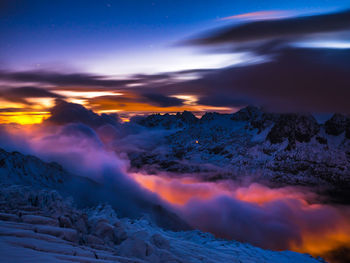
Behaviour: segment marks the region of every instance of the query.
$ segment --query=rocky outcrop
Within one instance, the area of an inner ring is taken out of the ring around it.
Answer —
[[[219,119],[223,116],[230,116],[227,114],[220,114],[216,112],[206,112],[202,117],[201,116],[200,123],[206,123],[212,121],[218,120]]]
[[[325,129],[326,133],[332,135],[337,136],[345,132],[345,136],[349,139],[350,139],[350,118],[344,115],[340,114],[334,114],[329,120],[325,122]]]
[[[237,121],[250,121],[258,118],[261,116],[262,112],[260,109],[260,108],[253,106],[248,106],[244,108],[233,114],[232,115],[231,119]]]
[[[265,111],[260,108],[253,106],[248,106],[233,114],[232,115],[231,119],[237,121],[243,121],[248,122],[253,129],[258,129],[259,133],[271,125],[278,119],[279,115],[279,114],[272,113],[268,112]]]
[[[310,115],[288,114],[281,114],[269,133],[268,132],[267,138],[272,144],[281,143],[287,138],[289,142],[288,149],[295,148],[296,141],[301,142],[310,142],[311,138],[315,136],[320,130],[320,126],[314,117]]]
[[[177,113],[176,115],[165,113],[167,114],[156,114],[150,115],[146,117],[140,117],[131,119],[132,122],[135,122],[140,125],[143,126],[150,128],[157,128],[155,127],[167,129],[178,128],[182,128],[188,125],[192,125],[197,123],[198,119],[193,115],[193,113],[186,111],[182,112],[184,113]]]
[[[176,115],[177,119],[178,119],[182,122],[186,124],[191,125],[195,124],[199,121],[198,120],[194,115],[192,112],[186,111],[181,112],[183,113],[177,113]]]

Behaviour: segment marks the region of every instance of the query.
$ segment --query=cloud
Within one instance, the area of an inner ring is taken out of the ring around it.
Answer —
[[[322,33],[333,34],[347,34],[350,30],[350,11],[343,12],[272,20],[250,22],[214,31],[203,37],[192,39],[188,43],[199,46],[219,47],[223,44],[235,45],[229,52],[234,52],[238,49],[248,50],[262,58],[254,63],[237,65],[225,68],[206,70],[193,70],[151,75],[140,74],[120,79],[109,79],[104,76],[80,73],[71,74],[40,71],[18,72],[0,71],[0,79],[7,81],[38,82],[52,85],[49,89],[53,90],[66,89],[111,90],[118,91],[119,96],[102,96],[78,98],[84,101],[84,105],[97,111],[118,110],[133,112],[147,111],[152,112],[158,111],[197,110],[195,106],[202,111],[211,107],[227,107],[232,108],[252,104],[263,106],[268,109],[280,111],[325,112],[333,112],[350,113],[350,107],[346,98],[349,98],[350,49],[302,48],[291,47],[291,42],[298,41],[311,36],[322,36],[330,39]],[[64,114],[50,118],[57,122],[78,119],[78,118]],[[191,96],[195,98],[192,108],[184,108],[190,105],[179,98],[186,96]],[[196,78],[184,78],[195,74]],[[102,119],[95,116],[94,122]],[[77,109],[78,115],[83,113],[83,111]],[[91,114],[84,113],[90,120]],[[25,98],[18,96],[22,101],[26,102]]]
[[[118,215],[122,217],[126,216],[134,218],[138,218],[146,214],[160,226],[174,230],[182,230],[190,228],[187,224],[172,212],[171,206],[164,202],[156,195],[143,188],[134,181],[126,172],[128,163],[117,156],[114,149],[110,149],[104,144],[95,130],[82,123],[75,123],[51,126],[48,122],[29,128],[19,125],[0,125],[0,147],[9,150],[19,150],[23,153],[35,155],[45,161],[50,162],[54,161],[59,163],[72,174],[71,179],[65,182],[63,186],[58,190],[65,195],[73,196],[75,202],[80,206],[93,206],[103,203],[108,203],[117,211]],[[83,177],[92,179],[87,180]]]
[[[119,87],[118,91],[122,95],[114,96],[100,96],[89,98],[84,98],[86,105],[95,110],[154,111],[173,107],[172,111],[181,109],[184,104],[183,100],[173,97],[177,95],[195,95],[198,105],[207,105],[204,107],[240,107],[251,104],[263,106],[271,110],[295,112],[331,112],[350,113],[350,107],[347,99],[350,95],[350,81],[349,77],[350,71],[350,49],[300,48],[283,47],[269,54],[269,59],[260,63],[230,67],[213,70],[193,70],[189,72],[176,72],[176,74],[189,74],[193,72],[197,75],[197,79],[174,81],[170,78],[164,79],[157,75],[154,79],[158,79],[156,83],[145,82],[144,84],[130,87]],[[65,103],[55,107],[50,121],[58,123],[69,123],[78,120],[83,120],[90,125],[98,126],[102,123],[114,123],[108,115],[95,116],[81,106]],[[31,91],[31,95],[42,96],[58,96],[42,88],[41,93],[36,89]],[[14,89],[7,94],[21,94],[14,98],[25,100],[24,95],[30,95],[29,93]],[[74,108],[73,113],[67,114],[65,110],[68,106]],[[142,76],[137,77],[153,79],[151,75]],[[66,89],[68,87],[55,87],[55,90]]]
[[[0,111],[0,113],[14,113],[14,114],[18,113],[22,113],[24,112],[30,114],[35,114],[37,113],[32,111],[34,110],[30,108],[1,108]]]
[[[165,95],[152,93],[146,93],[148,94],[143,94],[143,96],[147,101],[149,103],[156,106],[163,107],[179,106],[183,105],[183,100],[173,97],[163,96]]]
[[[154,87],[150,86],[135,87],[132,92],[152,92],[152,94],[160,94],[164,96],[172,96],[176,94],[194,94],[198,99],[197,104],[218,107],[240,107],[251,104],[263,106],[267,109],[274,111],[301,112],[333,112],[350,113],[350,105],[347,100],[350,95],[350,49],[302,48],[286,48],[281,48],[270,56],[268,60],[256,64],[236,66],[209,71],[199,72],[199,78],[197,79],[172,83],[166,82]]]
[[[225,17],[224,17],[219,20],[225,20],[240,19],[255,20],[259,20],[274,19],[284,17],[288,15],[290,13],[286,11],[275,10],[271,10],[269,11],[262,11],[252,12],[236,15]]]
[[[350,113],[350,107],[345,98],[349,97],[350,49],[304,48],[291,47],[296,43],[309,40],[321,40],[328,41],[340,38],[349,39],[350,31],[350,10],[334,13],[270,20],[249,22],[215,30],[196,38],[188,40],[186,44],[215,48],[214,52],[219,52],[223,49],[227,52],[248,51],[260,58],[256,63],[234,66],[201,73],[201,78],[180,83],[170,84],[158,88],[159,92],[167,90],[168,94],[173,94],[173,92],[195,94],[199,97],[198,103],[210,106],[239,107],[249,104],[257,104],[277,111],[337,112]]]
[[[350,97],[350,92],[348,88],[350,84],[349,73],[350,75],[350,50],[308,49],[284,49],[269,62],[245,67],[240,67],[223,70],[216,75],[203,79],[208,81],[207,85],[223,87],[220,90],[229,97],[246,98],[248,102],[261,104],[272,109],[279,109],[291,111],[350,112],[350,108],[348,103],[345,98]]]
[[[26,71],[20,72],[0,71],[0,79],[6,83],[10,83],[13,87],[4,89],[0,94],[4,98],[8,101],[14,102],[18,102],[29,105],[32,103],[27,99],[33,97],[70,98],[86,102],[96,110],[107,110],[126,107],[128,104],[136,106],[138,108],[137,104],[148,104],[148,106],[165,107],[181,106],[183,101],[180,99],[161,94],[153,94],[151,89],[161,86],[165,83],[175,83],[174,78],[184,75],[191,74],[187,72],[174,72],[150,75],[140,74],[117,79],[112,79],[105,76],[100,76],[83,73],[74,73],[74,74],[58,72],[38,71]],[[41,88],[33,87],[24,87],[16,88],[15,86],[24,83],[36,83]]]
[[[0,71],[0,79],[10,81],[25,82],[29,82],[42,83],[56,85],[71,85],[94,86],[113,87],[117,87],[136,82],[138,80],[128,79],[119,80],[113,79],[108,79],[103,76],[96,75],[84,73],[76,73],[72,74],[55,72],[43,71],[28,71],[20,72]]]
[[[349,31],[350,27],[350,10],[346,10],[338,13],[330,13],[318,15],[297,17],[264,21],[257,21],[229,27],[213,31],[203,36],[186,41],[185,43],[195,45],[214,45],[230,43],[239,43],[259,41],[267,41],[285,39],[292,39],[299,38],[313,34],[345,31]]]
[[[350,77],[350,49],[328,49],[284,48],[275,53],[269,60],[262,63],[224,68],[202,74],[199,79],[164,85],[153,89],[153,93],[182,94],[195,94],[199,98],[198,103],[213,106],[232,107],[253,104],[260,105],[272,110],[298,112],[337,112],[350,113],[350,106],[347,99],[350,95]]]
[[[87,125],[91,127],[98,127],[107,124],[113,125],[115,126],[119,124],[119,119],[118,115],[114,114],[102,114],[100,115],[95,113],[91,110],[86,109],[86,108],[79,104],[70,103],[63,100],[56,100],[56,103],[54,107],[50,109],[51,115],[45,122],[61,125],[71,123],[82,123]]]
[[[317,234],[326,233],[336,228],[340,222],[347,227],[346,222],[339,211],[331,207],[322,206],[317,209],[310,208],[297,200],[283,198],[265,203],[260,205],[239,200],[224,195],[208,200],[192,200],[182,208],[182,214],[188,221],[191,225],[204,231],[214,233],[219,237],[232,239],[243,242],[247,242],[268,249],[290,249],[292,244],[303,247],[303,237],[310,233]]]
[[[200,98],[197,103],[200,104],[205,105],[209,105],[219,107],[225,106],[230,107],[242,107],[246,105],[250,100],[249,98],[243,99],[245,98],[239,98],[239,96],[234,96],[226,94],[219,92],[221,93],[209,95],[205,95],[201,97]]]
[[[76,137],[82,137],[90,139],[96,143],[96,145],[101,146],[102,146],[102,143],[97,135],[93,129],[88,126],[85,125],[80,123],[71,123],[73,124],[68,124],[64,126],[60,132],[60,135],[63,135],[69,137],[69,136]]]
[[[201,181],[201,174],[194,174],[190,177],[168,176],[162,172],[156,175],[133,174],[133,178],[142,185],[177,207],[177,213],[196,229],[212,233],[218,237],[245,242],[267,249],[281,250],[288,249],[304,253],[323,256],[334,250],[338,250],[340,246],[348,247],[350,236],[350,225],[347,219],[350,211],[348,208],[322,203],[326,200],[307,188],[293,186],[278,188],[272,188],[252,181],[252,176],[245,184],[232,180],[219,181],[213,182]]]
[[[11,88],[0,90],[0,98],[2,98],[8,101],[26,104],[29,105],[33,104],[26,99],[31,98],[63,98],[62,96],[54,93],[43,88],[34,87],[30,86],[24,86],[26,87]]]

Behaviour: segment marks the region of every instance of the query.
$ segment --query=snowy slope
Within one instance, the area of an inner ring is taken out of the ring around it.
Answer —
[[[0,148],[0,183],[5,184],[19,184],[31,185],[37,187],[58,187],[71,177],[59,164],[55,163],[46,163],[39,159],[33,156],[28,155],[24,155],[18,152],[8,152]]]
[[[219,240],[210,235],[196,231],[178,232],[167,231],[159,228],[145,219],[134,220],[118,218],[114,210],[108,205],[101,205],[97,207],[83,210],[76,209],[71,200],[63,199],[55,190],[32,190],[29,186],[14,185],[12,186],[2,186],[0,193],[0,248],[1,262],[14,263],[21,262],[267,262],[271,263],[322,262],[310,256],[289,251],[277,252],[260,249],[247,244],[242,244],[238,242]]]

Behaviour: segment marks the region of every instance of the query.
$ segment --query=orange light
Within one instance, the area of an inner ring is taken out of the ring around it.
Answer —
[[[42,121],[50,116],[50,112],[9,112],[7,113],[1,113],[0,116],[0,123],[17,123],[22,125],[33,124],[41,123]]]
[[[203,200],[208,200],[220,195],[225,195],[246,202],[255,204],[262,206],[266,203],[281,200],[293,200],[299,202],[298,208],[301,212],[310,210],[327,209],[333,209],[332,207],[320,204],[310,204],[306,201],[306,197],[303,193],[299,193],[291,188],[272,189],[258,184],[252,184],[247,187],[239,187],[225,183],[202,182],[189,177],[183,178],[137,174],[130,175],[142,186],[151,191],[157,194],[163,199],[172,204],[180,207],[187,204],[192,198]],[[289,249],[301,253],[308,253],[315,256],[327,257],[328,253],[342,247],[348,247],[350,243],[350,221],[348,220],[350,212],[342,209],[336,209],[337,217],[334,222],[337,226],[333,228],[321,229],[316,230],[302,222],[295,222],[300,226],[302,240],[299,243],[290,240]]]

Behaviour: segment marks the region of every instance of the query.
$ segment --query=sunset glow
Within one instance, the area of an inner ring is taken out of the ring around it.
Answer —
[[[17,123],[23,125],[41,123],[42,121],[50,116],[50,112],[23,112],[17,111],[19,112],[4,112],[0,113],[0,123]]]

